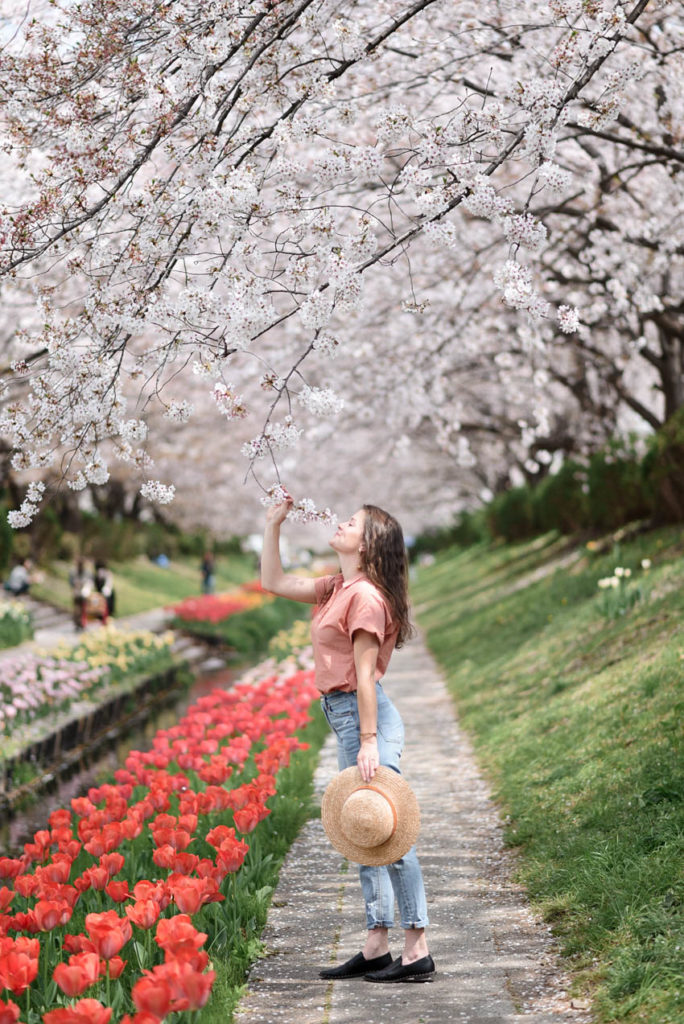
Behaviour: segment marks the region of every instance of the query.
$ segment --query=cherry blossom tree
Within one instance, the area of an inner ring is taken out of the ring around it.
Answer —
[[[246,474],[276,499],[284,465],[330,504],[349,494],[349,472],[380,482],[410,464],[401,481],[420,503],[458,501],[504,478],[512,465],[596,440],[627,406],[653,426],[681,402],[681,262],[682,38],[676,3],[653,0],[567,0],[475,3],[441,0],[218,0],[214,3],[93,0],[28,7],[22,25],[8,12],[1,63],[4,144],[11,182],[0,215],[0,250],[9,373],[0,428],[13,452],[12,467],[35,478],[14,524],[28,523],[42,499],[40,475],[51,465],[75,489],[106,482],[117,459],[152,501],[169,502],[176,482],[191,498],[220,475],[233,495]],[[645,395],[637,363],[644,362],[666,402]],[[447,470],[447,492],[424,479]],[[341,481],[325,483],[338,458]],[[318,515],[304,503],[300,517]]]

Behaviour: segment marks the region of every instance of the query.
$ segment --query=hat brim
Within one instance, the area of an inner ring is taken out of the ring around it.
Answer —
[[[323,796],[321,807],[321,818],[324,829],[334,848],[352,861],[366,866],[379,866],[394,863],[403,857],[416,842],[420,829],[420,814],[417,798],[404,778],[393,770],[384,766],[378,768],[370,784],[385,792],[394,805],[397,815],[397,824],[393,835],[380,845],[369,847],[360,846],[350,840],[341,828],[341,812],[347,798],[356,790],[366,786],[357,767],[353,765],[339,773],[328,786]]]

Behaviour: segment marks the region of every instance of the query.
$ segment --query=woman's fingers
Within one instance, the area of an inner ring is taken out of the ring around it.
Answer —
[[[357,766],[364,782],[369,782],[373,777],[379,765],[379,760],[377,756],[359,754],[357,761]]]
[[[278,523],[283,522],[293,505],[293,499],[288,495],[287,499],[283,502],[268,509],[267,516],[267,520],[269,521]]]

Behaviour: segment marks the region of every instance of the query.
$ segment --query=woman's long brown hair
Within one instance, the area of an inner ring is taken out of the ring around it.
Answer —
[[[361,568],[367,577],[384,595],[390,607],[393,619],[399,629],[396,647],[400,647],[415,633],[410,619],[408,593],[408,562],[402,529],[397,520],[388,513],[376,506],[365,504],[363,508],[366,514],[364,530],[364,549],[361,553]]]

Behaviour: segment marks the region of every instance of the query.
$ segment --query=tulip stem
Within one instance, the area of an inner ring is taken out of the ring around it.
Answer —
[[[48,960],[52,959],[51,952],[52,954],[52,933],[48,931],[44,933],[44,943],[41,958],[41,967],[42,989],[43,999],[46,1000],[47,984]]]

